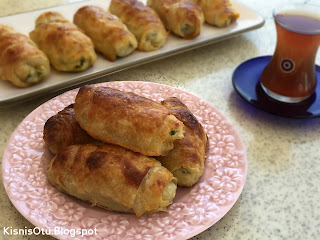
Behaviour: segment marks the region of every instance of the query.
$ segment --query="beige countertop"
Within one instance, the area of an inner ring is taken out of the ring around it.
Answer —
[[[273,53],[275,41],[275,29],[272,17],[272,9],[280,2],[276,0],[262,1],[250,0],[241,0],[240,2],[257,12],[265,19],[265,24],[262,28],[219,42],[137,67],[125,70],[99,79],[95,82],[112,81],[143,81],[160,83],[172,86],[189,92],[205,100],[217,108],[229,119],[240,135],[247,151],[248,173],[246,183],[239,199],[228,213],[218,223],[191,239],[206,240],[256,239],[263,240],[270,239],[275,240],[279,239],[312,240],[319,238],[320,234],[320,189],[320,118],[310,119],[290,119],[268,114],[248,104],[234,91],[231,80],[232,73],[241,62],[257,56],[269,55]],[[17,126],[31,111],[57,94],[55,93],[0,110],[0,156],[2,156],[8,140]],[[3,236],[3,227],[24,228],[33,228],[32,224],[27,221],[15,208],[10,201],[2,184],[0,184],[0,239],[8,240],[33,239],[53,239],[52,237],[34,236]],[[0,0],[0,16],[21,11],[17,6],[22,2],[24,9],[43,8],[42,2],[50,2],[50,6],[66,1],[12,1]],[[320,65],[320,58],[318,53],[316,63]],[[281,3],[290,3],[290,0],[282,0]],[[295,2],[305,2],[301,0]],[[2,173],[0,179],[2,183]]]

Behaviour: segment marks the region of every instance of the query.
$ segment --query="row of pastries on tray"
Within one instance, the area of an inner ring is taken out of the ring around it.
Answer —
[[[172,97],[166,99],[159,103],[131,92],[126,92],[107,87],[99,87],[91,85],[80,88],[74,103],[48,119],[44,127],[44,139],[46,147],[55,155],[49,164],[47,173],[49,181],[61,191],[98,206],[111,210],[120,212],[135,213],[138,217],[145,213],[165,211],[167,206],[171,204],[176,194],[177,185],[186,187],[190,187],[197,183],[204,171],[205,156],[208,142],[206,132],[198,120],[178,98]]]
[[[97,6],[84,6],[75,13],[73,23],[67,20],[64,16],[57,12],[45,12],[38,17],[35,22],[35,29],[29,33],[30,38],[15,31],[12,27],[0,24],[0,79],[9,81],[18,87],[26,87],[31,86],[45,79],[50,73],[50,63],[57,71],[76,72],[83,71],[94,64],[97,57],[96,52],[100,53],[108,60],[115,61],[117,57],[124,57],[130,54],[136,49],[143,51],[153,51],[159,49],[166,43],[169,32],[186,39],[193,39],[200,34],[202,23],[205,21],[217,27],[224,27],[235,21],[240,15],[233,10],[229,0],[147,0],[147,6],[137,0],[111,0],[109,11]]]

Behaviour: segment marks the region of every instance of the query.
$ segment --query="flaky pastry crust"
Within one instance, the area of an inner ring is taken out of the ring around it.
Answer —
[[[171,204],[176,192],[176,180],[170,172],[154,159],[115,145],[109,144],[88,144],[86,145],[72,145],[65,148],[56,155],[49,164],[47,172],[50,182],[61,191],[98,206],[114,211],[134,213],[139,217],[143,214],[152,212],[165,211],[167,206]]]
[[[173,142],[177,139],[183,138],[183,123],[170,113],[168,109],[160,104],[147,98],[135,94],[131,92],[126,92],[107,87],[98,87],[90,86],[81,87],[76,97],[74,109],[76,119],[82,128],[93,137],[102,141],[113,143],[143,154],[150,156],[166,155],[173,147]]]
[[[77,11],[74,16],[74,23],[80,28],[91,38],[94,43],[96,50],[104,55],[107,59],[111,61],[115,61],[117,57],[124,57],[132,53],[137,46],[137,41],[135,37],[121,21],[115,16],[111,14],[105,10],[97,6],[84,6]]]
[[[119,17],[123,23],[125,23],[128,28],[135,36],[138,41],[138,49],[144,51],[153,51],[158,49],[162,47],[166,42],[168,34],[161,20],[155,11],[151,8],[146,6],[141,2],[137,0],[112,0],[109,7],[109,11]]]
[[[35,25],[35,29],[29,33],[31,39],[37,44],[39,48],[45,52],[54,68],[59,71],[76,72],[82,71],[88,68],[94,64],[96,60],[96,55],[93,44],[90,38],[85,35],[78,27],[67,20],[64,16],[57,12],[45,12],[37,18]]]
[[[204,171],[204,164],[206,157],[206,151],[208,142],[207,135],[201,124],[197,119],[190,111],[185,104],[183,104],[178,98],[172,97],[164,100],[161,103],[170,110],[171,113],[184,123],[185,129],[184,138],[174,142],[174,148],[165,156],[156,157],[167,169],[171,171],[178,180],[178,186],[191,186],[198,182]]]
[[[16,86],[23,88],[31,86],[45,79],[50,73],[50,64],[48,59],[46,55],[40,50],[37,47],[30,39],[29,37],[16,31],[11,27],[6,25],[0,24],[0,79],[9,81]]]

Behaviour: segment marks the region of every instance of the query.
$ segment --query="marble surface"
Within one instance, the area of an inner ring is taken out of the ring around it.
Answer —
[[[174,56],[110,75],[97,80],[96,82],[111,81],[147,81],[160,83],[176,87],[189,92],[209,102],[219,110],[232,122],[242,139],[247,151],[248,173],[246,184],[240,198],[229,212],[217,224],[191,239],[205,240],[256,239],[262,240],[267,239],[298,239],[312,240],[317,239],[320,234],[320,189],[320,118],[306,120],[290,119],[271,115],[255,108],[244,101],[233,89],[231,79],[234,69],[242,62],[253,57],[273,54],[276,38],[272,14],[272,9],[280,3],[290,3],[290,0],[272,1],[239,0],[245,5],[251,8],[265,18],[265,24],[262,28],[204,47],[196,49]],[[57,94],[55,93],[0,110],[0,156],[2,156],[7,142],[17,125],[34,109]],[[2,176],[0,172],[0,239],[8,240],[29,239],[45,239],[43,236],[4,236],[3,227],[22,228],[33,228],[32,224],[19,214],[8,198],[2,183]],[[4,0],[0,0],[0,6],[6,7],[1,11],[12,12],[14,5],[6,4]],[[31,0],[25,0],[23,4],[30,5],[37,3]],[[319,52],[317,58],[317,64],[320,64]],[[55,239],[51,237],[44,237],[49,240]],[[307,1],[316,3],[319,1]]]

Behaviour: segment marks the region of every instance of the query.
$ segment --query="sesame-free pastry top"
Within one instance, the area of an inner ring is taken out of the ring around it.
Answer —
[[[159,103],[131,92],[126,92],[107,87],[98,87],[89,85],[81,87],[76,97],[74,107],[76,120],[87,133],[96,139],[105,142],[116,144],[148,156],[154,156],[165,155],[173,148],[173,144],[175,140],[183,138],[184,128],[183,123],[170,113],[169,109]]]

